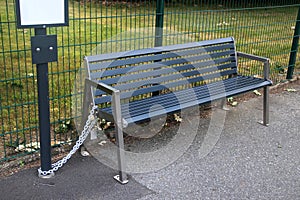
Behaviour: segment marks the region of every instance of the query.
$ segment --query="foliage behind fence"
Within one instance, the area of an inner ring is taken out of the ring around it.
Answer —
[[[270,57],[272,64],[271,77],[274,82],[285,80],[298,9],[300,5],[295,1],[233,1],[216,0],[212,1],[191,0],[143,1],[81,1],[69,0],[70,27],[48,28],[48,34],[58,34],[59,56],[58,62],[49,64],[50,96],[50,106],[52,129],[52,146],[75,140],[76,135],[72,121],[72,98],[78,91],[73,90],[74,81],[77,73],[81,66],[83,57],[92,53],[101,53],[135,49],[147,47],[153,47],[158,40],[155,27],[162,28],[159,33],[164,33],[161,41],[163,45],[233,36],[236,40],[238,50],[263,56]],[[1,96],[0,101],[1,130],[0,135],[0,163],[38,150],[38,144],[39,138],[37,130],[38,126],[37,103],[36,68],[31,64],[30,37],[34,35],[33,29],[16,29],[15,8],[15,0],[2,0],[0,4],[0,87]],[[262,69],[254,63],[243,61],[240,65],[240,70],[244,73],[260,76]],[[300,73],[298,61],[295,73]]]

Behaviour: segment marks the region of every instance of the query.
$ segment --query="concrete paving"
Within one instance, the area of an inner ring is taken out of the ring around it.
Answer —
[[[291,199],[300,199],[300,85],[295,85],[296,92],[284,92],[270,95],[270,127],[264,127],[256,122],[261,119],[262,113],[261,107],[262,103],[262,97],[254,98],[240,104],[226,113],[224,123],[217,127],[212,127],[211,119],[201,119],[195,137],[180,157],[166,166],[158,170],[141,173],[130,173],[130,180],[128,184],[120,185],[111,178],[117,172],[103,164],[98,154],[103,144],[88,150],[94,150],[93,157],[82,157],[78,155],[71,159],[69,163],[57,172],[54,178],[48,179],[41,179],[37,177],[36,169],[29,169],[0,180],[0,199],[102,199],[106,200],[119,199],[139,199],[143,200],[162,199]],[[159,149],[158,140],[152,140],[152,142],[131,144],[130,151],[140,150],[144,146],[147,150],[152,146]],[[206,139],[210,130],[222,130],[211,138],[208,143]],[[204,143],[211,144],[212,149],[207,147],[208,151],[203,150]],[[195,130],[186,128],[183,135]],[[183,123],[190,120],[183,118]],[[137,166],[148,164],[136,163]]]

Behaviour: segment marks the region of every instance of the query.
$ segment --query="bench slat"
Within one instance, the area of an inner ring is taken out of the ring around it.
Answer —
[[[190,102],[184,103],[180,105],[176,105],[172,107],[169,107],[163,110],[159,110],[155,112],[140,113],[138,116],[134,117],[124,118],[128,122],[126,123],[131,123],[140,121],[154,117],[159,116],[166,113],[173,113],[189,107],[207,103],[211,102],[211,101],[220,99],[225,97],[225,95],[221,93],[220,94],[216,94],[213,96],[206,95],[204,98]],[[270,85],[270,82],[266,81],[265,82],[259,83],[256,85],[248,85],[247,87],[239,89],[239,94],[251,91],[255,89],[260,88],[264,86]],[[237,91],[233,90],[227,93],[228,97],[235,95],[237,95]]]
[[[138,72],[148,70],[155,68],[159,68],[167,66],[172,69],[172,65],[177,65],[192,62],[200,62],[198,61],[208,62],[205,60],[209,60],[213,61],[213,59],[216,59],[221,57],[230,56],[234,58],[234,57],[230,55],[234,54],[234,50],[228,50],[230,51],[226,51],[208,54],[204,54],[196,56],[192,56],[185,58],[178,58],[174,60],[172,60],[157,62],[149,64],[134,66],[129,66],[125,68],[118,68],[110,70],[111,69],[107,69],[104,71],[96,72],[92,72],[90,76],[91,79],[94,80],[100,77],[103,79],[108,76],[122,75],[122,74]]]
[[[234,49],[234,45],[235,44],[232,43],[228,44],[221,44],[217,46],[199,47],[195,49],[186,49],[182,51],[178,51],[166,52],[158,54],[150,54],[139,57],[137,56],[125,59],[121,57],[115,60],[107,62],[103,62],[93,63],[89,66],[90,71],[101,70],[105,70],[116,67],[128,65],[132,65],[141,63],[145,62],[149,62],[153,61],[153,62],[166,59],[170,59],[179,57],[183,57],[191,55],[207,54],[216,51],[227,50]]]
[[[89,63],[101,61],[110,60],[116,59],[121,57],[124,58],[135,56],[140,56],[148,54],[155,54],[168,51],[175,51],[173,50],[192,48],[200,46],[214,45],[218,44],[227,43],[234,43],[234,39],[232,37],[228,37],[226,38],[222,38],[213,40],[201,41],[197,42],[174,45],[159,47],[150,48],[137,50],[121,52],[97,55],[87,56],[86,59]]]
[[[135,80],[144,79],[150,79],[151,77],[160,76],[166,76],[169,74],[179,73],[180,74],[185,71],[195,72],[196,73],[192,75],[198,75],[228,68],[232,69],[236,67],[235,63],[229,63],[218,65],[219,63],[223,63],[224,59],[222,59],[223,60],[219,62],[217,59],[216,62],[207,61],[201,63],[189,64],[172,68],[165,68],[154,70],[150,72],[142,72],[138,74],[133,74],[125,76],[112,78],[104,80],[102,82],[109,85],[116,84],[114,83],[120,84],[128,82]],[[225,59],[227,62],[233,60],[231,59]],[[215,64],[210,66],[209,66],[210,64]]]
[[[184,65],[171,68],[165,68],[160,70],[165,70],[166,75],[168,71],[172,76],[176,72],[178,72],[180,78],[181,74],[181,71],[187,70],[188,71],[193,71],[189,69],[192,69],[197,72],[194,75],[198,74],[199,76],[203,75],[200,73],[206,73],[220,70],[221,69],[225,69],[227,65],[229,69],[230,68],[236,70],[231,72],[233,73],[231,74],[237,74],[237,70],[235,62],[235,57],[226,57],[228,58],[223,58],[217,59],[213,61],[206,61],[198,63]],[[153,71],[130,75],[125,75],[121,77],[115,77],[110,79],[102,80],[103,83],[110,85],[117,83],[119,84],[122,83],[128,87],[126,89],[136,88],[136,87],[135,83],[125,83],[123,82],[129,82],[133,80],[136,80],[144,78],[150,79],[152,82],[154,76],[158,75],[160,69]],[[97,90],[95,94],[97,96],[105,94],[106,93],[100,90]],[[175,77],[161,76],[164,74],[160,74],[161,77],[166,77],[165,80],[169,80],[174,78]],[[141,80],[136,82],[139,83],[137,84],[142,85],[146,80]],[[118,89],[123,90],[123,88],[119,88],[116,84],[114,87]],[[156,83],[160,83],[159,80],[156,79]],[[209,66],[209,69],[203,68],[206,67]],[[225,64],[222,67],[222,63],[227,63]]]
[[[136,88],[143,85],[151,85],[153,86],[145,88],[137,89],[127,92],[122,92],[121,95],[121,99],[126,99],[131,97],[154,92],[159,91],[166,89],[173,88],[180,86],[184,86],[195,83],[207,80],[217,79],[221,76],[231,75],[235,73],[237,71],[233,69],[230,70],[223,71],[221,72],[208,74],[206,75],[193,78],[187,78],[184,80],[178,80],[176,79],[181,78],[182,78],[182,74],[176,74],[172,76],[168,76],[169,80],[176,80],[178,81],[166,83],[159,85],[152,85],[156,83],[158,83],[156,82],[165,78],[163,77],[154,78],[150,80],[137,83],[138,82],[134,82],[127,88],[132,88],[133,84]],[[97,98],[95,99],[95,103],[98,104],[109,102],[111,101],[111,96],[103,96],[105,97]],[[121,90],[121,91],[126,89],[126,85],[120,85],[117,89]]]
[[[224,93],[224,96],[228,96],[227,93],[232,90],[234,90],[238,88],[243,88],[248,86],[249,85],[254,85],[262,82],[262,80],[251,77],[237,77],[239,78],[235,78],[227,79],[223,81],[217,81],[219,82],[211,83],[208,88],[207,85],[199,86],[202,90],[192,88],[184,91],[179,91],[172,94],[164,94],[158,97],[155,96],[147,99],[147,105],[152,105],[152,104],[157,102],[158,101],[162,104],[167,103],[169,107],[176,103],[176,99],[172,101],[169,96],[175,95],[175,98],[180,96],[180,101],[181,103],[185,103],[191,101],[191,97],[204,98],[207,93],[209,93],[211,97],[217,94]],[[137,112],[134,110],[138,110],[143,109],[143,108],[146,102],[145,101],[143,105],[137,100],[138,101],[130,102],[130,110],[131,114]],[[123,115],[124,113],[124,116],[128,115],[128,109],[125,109]],[[189,94],[190,95],[185,95],[185,94]]]
[[[122,113],[127,122],[130,123],[150,118],[150,116],[157,116],[166,112],[174,112],[184,108],[185,107],[189,107],[192,105],[196,105],[210,102],[216,99],[219,99],[223,97],[227,97],[241,93],[247,92],[264,86],[271,85],[270,81],[266,81],[261,79],[250,77],[240,76],[225,80],[221,82],[212,83],[210,91],[206,86],[200,86],[192,89],[181,91],[177,93],[173,94],[171,93],[158,96],[129,103],[129,106],[122,106]],[[165,108],[163,111],[152,109],[150,114],[149,109],[152,105],[156,105],[157,103]],[[199,100],[194,100],[189,98],[190,92],[194,92]],[[111,113],[111,109],[106,107],[103,111]],[[178,96],[181,99],[180,104],[176,101]],[[215,87],[217,84],[224,85],[224,87]],[[143,106],[147,104],[147,107]],[[128,107],[130,110],[129,112]]]

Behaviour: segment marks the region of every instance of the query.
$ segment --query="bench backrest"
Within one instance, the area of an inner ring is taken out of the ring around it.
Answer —
[[[150,97],[155,93],[162,93],[180,90],[193,87],[222,79],[226,79],[230,76],[237,74],[237,59],[234,39],[230,37],[212,40],[183,44],[159,47],[100,55],[89,56],[85,57],[89,79],[102,82],[118,89],[121,91],[121,99],[127,99],[131,100]],[[95,104],[104,104],[111,101],[112,97],[97,89],[94,94],[94,98]]]

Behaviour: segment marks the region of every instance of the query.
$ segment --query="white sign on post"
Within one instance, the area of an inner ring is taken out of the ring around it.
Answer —
[[[63,26],[68,25],[68,5],[67,7],[68,1],[66,0],[16,0],[17,12],[17,22],[18,28],[43,27]]]

